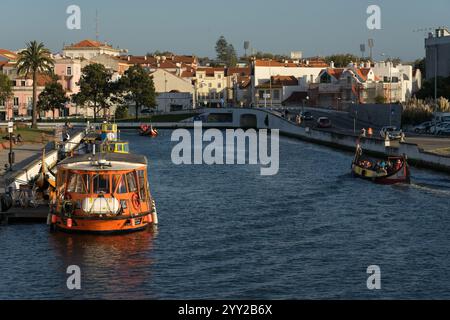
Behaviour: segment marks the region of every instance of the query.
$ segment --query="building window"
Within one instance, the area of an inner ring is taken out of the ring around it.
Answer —
[[[19,98],[18,97],[14,97],[13,101],[13,105],[16,107],[20,106],[19,105]]]
[[[72,67],[68,66],[67,69],[67,75],[70,76],[72,75]]]
[[[264,99],[264,90],[259,90],[258,95],[259,95],[259,99]]]
[[[21,86],[24,87],[26,86],[26,81],[24,80],[21,81]]]
[[[219,82],[217,87],[220,88],[222,87],[222,84],[220,83]]]
[[[221,74],[216,75],[218,76],[218,79],[221,79]]]
[[[212,83],[209,83],[208,86],[210,88],[212,88]]]
[[[273,92],[273,96],[274,100],[279,100],[280,98],[280,91],[278,90],[274,90]]]

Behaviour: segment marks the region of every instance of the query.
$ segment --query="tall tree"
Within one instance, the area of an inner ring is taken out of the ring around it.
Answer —
[[[100,110],[105,110],[109,108],[112,102],[112,99],[116,93],[116,86],[111,81],[112,74],[101,64],[91,64],[86,66],[82,70],[82,75],[78,84],[80,87],[80,92],[71,97],[73,102],[79,105],[85,105],[93,108],[94,117],[94,121],[97,121],[97,116]]]
[[[37,41],[32,41],[27,44],[27,48],[19,53],[19,57],[17,63],[17,70],[19,74],[24,74],[27,76],[32,75],[33,85],[32,110],[32,127],[37,129],[37,77],[39,73],[53,73],[54,61],[51,57],[50,51],[46,48],[42,42],[38,43]]]
[[[236,52],[233,45],[231,44],[229,44],[227,50],[227,58],[226,63],[228,67],[232,67],[236,66],[238,60]]]
[[[12,86],[11,81],[8,76],[2,73],[0,73],[0,105],[6,105],[9,99],[13,98]]]
[[[136,120],[138,120],[139,114],[141,107],[154,108],[156,105],[156,96],[154,84],[152,77],[148,74],[150,73],[140,65],[134,65],[127,70],[124,75],[120,80],[120,90],[123,92],[125,100],[134,102],[135,106]]]
[[[227,41],[223,35],[217,40],[215,48],[217,55],[217,60],[218,60],[225,63],[227,60],[227,59],[229,52],[229,46]]]
[[[56,81],[53,81],[46,84],[45,88],[39,96],[39,98],[37,106],[39,111],[52,111],[53,115],[53,119],[55,119],[55,112],[56,110],[60,111],[61,109],[69,100],[66,96],[65,90],[63,88],[61,84]]]

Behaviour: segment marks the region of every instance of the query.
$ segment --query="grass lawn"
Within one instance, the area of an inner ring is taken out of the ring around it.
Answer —
[[[140,122],[177,122],[193,117],[197,115],[197,113],[187,113],[185,114],[174,114],[156,115],[145,117],[140,117],[137,121]],[[134,117],[130,118],[117,120],[117,122],[136,122],[136,120]]]
[[[432,150],[430,152],[440,155],[446,156],[450,156],[450,147],[446,147],[448,148],[440,148]]]
[[[184,113],[182,114],[170,114],[156,115],[141,117],[137,120],[137,122],[178,122],[195,116],[198,113]],[[94,121],[93,118],[85,119],[87,118],[75,118],[71,119],[54,119],[56,120],[49,119],[38,121],[44,123],[63,123],[67,121],[71,123],[85,123],[88,119],[91,123]],[[135,117],[129,117],[124,119],[116,119],[116,122],[136,122]],[[100,123],[104,121],[104,118],[97,118],[97,123]]]
[[[39,129],[23,128],[19,128],[13,132],[17,135],[20,134],[25,142],[38,143],[42,143],[44,137],[44,142],[48,142],[48,141],[53,139],[53,130],[49,129]],[[9,135],[6,133],[2,133],[2,137]]]

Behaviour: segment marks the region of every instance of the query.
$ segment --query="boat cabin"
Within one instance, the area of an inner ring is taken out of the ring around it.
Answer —
[[[125,141],[109,141],[101,144],[101,152],[108,153],[110,153],[129,154],[129,143]]]
[[[131,154],[107,153],[94,155],[90,154],[67,159],[58,166],[57,181],[56,211],[73,217],[94,215],[105,216],[125,216],[147,214],[151,211],[151,197],[147,177],[147,161],[145,157]]]

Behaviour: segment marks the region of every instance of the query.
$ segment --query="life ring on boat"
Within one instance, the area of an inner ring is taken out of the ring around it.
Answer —
[[[140,207],[140,202],[139,195],[136,193],[134,193],[131,199],[132,204],[135,209],[139,209]]]
[[[62,206],[63,211],[66,215],[71,216],[73,213],[75,208],[73,202],[71,201],[65,201]]]

